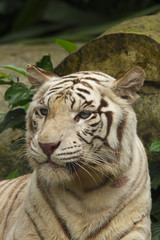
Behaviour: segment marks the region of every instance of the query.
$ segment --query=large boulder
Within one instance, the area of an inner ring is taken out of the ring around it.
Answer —
[[[160,138],[160,64],[160,13],[156,14],[156,15],[137,18],[132,20],[126,21],[110,29],[97,38],[89,42],[78,50],[78,51],[70,55],[55,68],[55,74],[62,75],[84,70],[97,70],[102,71],[116,78],[118,78],[131,68],[138,65],[144,69],[146,73],[146,78],[144,86],[140,94],[141,97],[136,104],[135,108],[138,118],[138,132],[145,145],[147,152],[150,144],[155,140]]]

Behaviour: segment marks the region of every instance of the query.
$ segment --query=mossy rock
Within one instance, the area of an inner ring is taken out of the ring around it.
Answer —
[[[140,66],[146,71],[146,80],[141,93],[140,92],[141,97],[136,104],[135,107],[138,119],[138,132],[145,145],[147,152],[150,144],[155,140],[160,138],[160,61],[160,13],[156,14],[156,15],[137,18],[132,20],[126,21],[110,29],[97,38],[89,42],[78,50],[66,58],[55,68],[55,73],[61,76],[64,75],[79,71],[88,70],[97,70],[102,71],[116,78],[118,78],[127,71],[135,66]]]
[[[18,169],[19,174],[22,175],[30,171],[25,154],[24,145],[22,145],[22,141],[20,141],[20,135],[22,139],[22,132],[19,130],[14,131],[11,129],[7,129],[5,132],[1,133],[0,148],[0,179],[3,179],[7,177],[11,172],[15,171],[15,169]],[[8,136],[10,137],[5,137]]]
[[[145,71],[147,76],[146,79],[150,81],[160,81],[160,63],[159,59],[160,53],[160,13],[152,16],[147,16],[133,19],[122,23],[110,29],[103,34],[97,38],[89,42],[77,51],[70,55],[66,58],[55,68],[55,72],[59,75],[64,75],[75,72],[83,70],[99,70],[107,73],[115,77],[118,77],[128,70],[134,66],[141,66]]]

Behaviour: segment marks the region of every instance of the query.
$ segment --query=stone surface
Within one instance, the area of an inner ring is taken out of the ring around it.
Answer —
[[[147,76],[146,79],[149,81],[155,81],[159,82],[160,76],[160,63],[159,59],[160,51],[160,13],[152,16],[147,16],[133,19],[122,23],[110,29],[103,34],[97,38],[89,42],[76,52],[67,57],[55,70],[59,75],[64,75],[73,72],[84,70],[99,70],[108,73],[108,74],[117,78],[129,69],[137,65],[142,67],[145,71]]]

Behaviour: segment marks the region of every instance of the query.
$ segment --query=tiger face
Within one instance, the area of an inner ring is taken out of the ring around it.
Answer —
[[[31,166],[38,171],[41,177],[50,182],[63,182],[75,180],[76,177],[82,182],[88,182],[92,180],[101,181],[110,176],[120,177],[130,164],[128,157],[133,149],[131,146],[133,136],[136,134],[136,116],[130,104],[138,97],[136,93],[140,88],[143,83],[145,74],[141,68],[137,67],[126,73],[121,79],[117,80],[107,74],[92,71],[80,72],[62,77],[55,76],[48,72],[28,64],[27,73],[29,80],[38,90],[34,97],[27,114],[28,124],[27,139],[28,153]],[[122,153],[126,151],[125,157]]]

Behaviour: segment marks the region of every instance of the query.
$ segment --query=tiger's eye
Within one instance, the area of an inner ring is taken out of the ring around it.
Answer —
[[[41,115],[46,116],[48,115],[48,110],[45,108],[40,108],[39,110],[41,114]]]
[[[91,114],[92,113],[87,111],[83,111],[78,114],[79,118],[83,119],[87,119]]]

